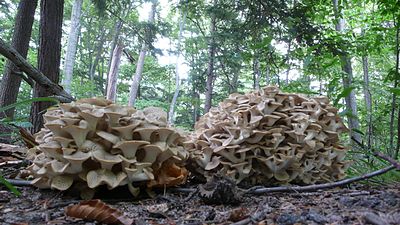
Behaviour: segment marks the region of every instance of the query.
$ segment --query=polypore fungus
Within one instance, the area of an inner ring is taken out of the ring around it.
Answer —
[[[185,142],[185,146],[190,152],[194,170],[207,178],[216,173],[221,173],[231,177],[238,183],[274,185],[293,183],[300,184],[309,184],[325,182],[343,178],[348,162],[344,161],[345,148],[339,144],[339,134],[347,130],[337,113],[337,109],[330,105],[326,97],[309,98],[295,94],[282,93],[277,87],[266,87],[259,91],[255,91],[245,94],[232,94],[216,107],[210,109],[208,113],[201,117],[195,126],[196,130],[190,141]]]
[[[33,163],[29,168],[35,178],[33,184],[41,188],[51,188],[61,190],[66,190],[74,186],[81,191],[81,196],[85,198],[91,198],[99,186],[104,185],[111,189],[127,184],[133,195],[137,196],[139,187],[161,187],[178,185],[184,183],[189,172],[183,166],[189,155],[183,147],[183,137],[173,128],[167,127],[166,114],[162,109],[154,107],[147,108],[142,111],[129,107],[121,106],[104,99],[83,99],[76,102],[62,104],[58,107],[49,109],[44,116],[45,124],[43,129],[34,136],[39,145],[30,151],[35,153]]]

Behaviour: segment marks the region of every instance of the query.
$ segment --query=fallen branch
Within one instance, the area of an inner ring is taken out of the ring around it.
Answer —
[[[387,167],[373,172],[356,177],[342,180],[340,181],[330,183],[313,185],[303,186],[296,186],[292,187],[288,186],[278,187],[265,188],[267,187],[262,188],[258,188],[256,189],[252,188],[248,189],[245,193],[248,194],[252,194],[259,195],[267,193],[276,192],[301,192],[314,191],[318,190],[323,189],[333,188],[346,185],[355,182],[362,180],[365,180],[385,173],[395,168],[396,167],[392,165],[392,166]]]
[[[398,162],[394,159],[389,156],[386,155],[380,152],[376,151],[375,150],[374,155],[390,163],[395,167],[396,167],[397,170],[400,170],[400,163]]]
[[[70,102],[75,100],[71,95],[64,91],[62,87],[52,81],[37,69],[34,67],[25,59],[12,47],[6,43],[3,39],[0,38],[0,54],[3,55],[15,64],[21,71],[25,72],[27,76],[31,78],[37,83],[48,91],[52,93],[61,97],[60,100],[63,100],[63,102]]]
[[[9,183],[15,186],[31,186],[32,184],[32,182],[28,180],[12,179],[6,179]]]

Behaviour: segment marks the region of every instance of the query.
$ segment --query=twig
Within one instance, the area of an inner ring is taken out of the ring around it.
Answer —
[[[11,179],[7,179],[8,182],[15,186],[31,186],[32,184],[32,182],[27,180]]]
[[[0,168],[1,166],[14,165],[18,165],[24,163],[24,160],[15,160],[13,161],[7,161],[0,163]]]
[[[400,170],[400,163],[398,162],[394,159],[393,158],[382,153],[377,151],[376,152],[375,150],[374,155],[390,163],[394,166],[395,166],[397,170]]]
[[[198,189],[192,188],[182,188],[176,187],[178,188],[174,188],[168,189],[173,192],[177,192],[188,193],[194,192]]]
[[[297,192],[316,191],[314,190],[333,188],[346,185],[355,182],[362,180],[368,179],[385,173],[395,168],[396,167],[392,165],[392,166],[387,167],[373,172],[356,177],[342,180],[340,181],[330,183],[313,185],[303,186],[287,187],[289,186],[280,187],[262,188],[254,189],[250,189],[245,192],[247,194],[252,194],[259,195],[267,193],[276,192]]]

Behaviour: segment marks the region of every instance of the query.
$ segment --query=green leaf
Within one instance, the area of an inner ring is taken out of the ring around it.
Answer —
[[[400,95],[400,88],[390,88],[389,91],[394,94],[396,95]]]
[[[2,107],[0,107],[0,112],[2,112],[16,107],[22,105],[29,104],[33,102],[53,102],[58,103],[60,102],[56,99],[51,97],[39,97],[37,98],[33,98],[25,100],[12,104]]]
[[[361,130],[354,128],[351,130],[362,135],[365,135]]]
[[[349,94],[350,96],[351,91],[355,89],[355,87],[347,87],[349,88],[345,88],[337,97],[334,101],[334,105],[338,105],[336,104],[343,98],[348,96]]]
[[[21,194],[15,187],[4,178],[0,175],[0,183],[1,183],[6,186],[9,190],[17,196],[20,196]]]

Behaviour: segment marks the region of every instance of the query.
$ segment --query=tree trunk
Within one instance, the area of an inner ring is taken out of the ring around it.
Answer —
[[[353,130],[355,129],[359,130],[360,125],[359,125],[357,109],[356,100],[354,90],[352,90],[349,95],[345,97],[346,107],[346,111],[352,113],[348,117],[348,125],[350,130],[350,134],[352,138],[361,143],[361,135]],[[340,57],[342,69],[344,73],[343,72],[342,79],[343,86],[346,90],[346,88],[350,88],[352,84],[353,74],[352,70],[351,59],[347,52],[342,51]],[[342,20],[341,13],[339,10],[338,0],[332,0],[336,20],[338,20],[335,26],[337,32],[343,32],[344,28],[344,24],[345,22],[343,18]]]
[[[291,69],[290,60],[291,43],[291,42],[289,39],[288,46],[288,52],[287,50],[286,60],[285,60],[287,64],[288,67],[286,71],[285,84],[287,87],[289,83],[289,74]]]
[[[109,77],[108,77],[110,73],[112,61],[113,61],[113,57],[115,49],[116,46],[118,42],[121,29],[122,29],[123,21],[119,19],[116,23],[115,25],[115,29],[114,34],[111,45],[111,49],[109,54],[109,58],[107,70],[107,82],[109,79]],[[107,92],[108,88],[108,83],[106,83],[105,91],[106,90]],[[105,94],[107,94],[106,92]]]
[[[40,19],[40,25],[39,29],[40,37],[40,43],[38,57],[38,69],[52,81],[57,84],[59,81],[61,48],[62,25],[64,0],[41,0]],[[42,116],[43,112],[52,104],[47,102],[37,102],[32,104],[30,119],[33,125],[32,129],[32,133],[35,133],[39,131],[43,124],[43,118]],[[33,97],[43,97],[51,95],[49,91],[35,83],[33,91]]]
[[[395,114],[396,107],[397,97],[395,93],[393,93],[392,98],[391,108],[390,121],[390,141],[389,153],[392,158],[396,153],[395,154],[394,145],[394,136],[395,130],[394,126]],[[398,78],[399,80],[398,74],[399,60],[400,42],[399,38],[400,34],[400,28],[397,28],[396,31],[396,48],[395,52],[396,58],[396,63],[395,68],[396,72],[394,84],[394,88],[397,88],[398,84]],[[400,127],[398,127],[398,135],[400,131]],[[397,145],[400,145],[399,140]],[[398,125],[400,125],[399,123],[398,121]],[[399,115],[400,117],[400,112]],[[396,26],[397,27],[397,23]]]
[[[211,20],[210,27],[210,39],[208,49],[208,57],[209,57],[208,61],[207,74],[206,85],[205,102],[204,113],[208,113],[210,109],[212,104],[213,88],[213,83],[215,78],[214,74],[214,70],[215,50],[215,37],[214,37],[216,29],[216,17],[213,13]],[[214,4],[215,6],[215,2],[214,0]]]
[[[24,58],[26,58],[28,51],[34,17],[35,10],[37,5],[37,0],[22,0],[19,4],[18,9],[17,16],[16,14],[12,44],[13,48]],[[21,81],[21,76],[17,75],[22,73],[19,68],[11,61],[7,60],[5,67],[4,74],[1,82],[0,83],[0,107],[12,104],[16,102],[17,97]],[[0,115],[0,118],[3,118],[3,116],[13,118],[14,114],[14,108],[6,111],[4,115]]]
[[[179,95],[180,87],[179,65],[180,61],[179,63],[181,52],[181,45],[184,27],[185,25],[186,16],[186,12],[183,13],[183,15],[181,11],[181,17],[179,23],[179,30],[177,48],[177,56],[175,70],[175,76],[176,74],[175,80],[175,84],[176,86],[174,95],[171,103],[168,118],[168,123],[169,125],[173,125],[175,121],[174,116],[174,109]]]
[[[270,67],[268,63],[266,64],[265,79],[267,87],[269,85],[270,85],[271,76],[270,73]]]
[[[97,45],[96,52],[95,50],[96,54],[94,61],[91,65],[89,73],[89,79],[92,80],[94,79],[96,68],[98,64],[100,59],[103,52],[105,39],[106,35],[104,24],[103,25],[104,21],[100,23],[100,38]]]
[[[112,58],[112,61],[109,73],[107,76],[108,77],[107,94],[107,99],[111,100],[115,102],[116,100],[117,83],[119,68],[121,60],[122,50],[123,52],[123,46],[119,44],[117,44],[114,50]]]
[[[71,93],[71,85],[73,77],[73,69],[75,61],[75,58],[77,47],[79,35],[80,25],[80,21],[82,4],[83,0],[75,0],[73,4],[72,12],[71,17],[71,23],[70,32],[68,38],[67,50],[66,53],[64,67],[64,78],[63,85],[66,92]]]
[[[366,139],[368,149],[371,149],[371,138],[373,133],[372,114],[372,105],[371,94],[369,86],[369,78],[368,63],[368,59],[367,55],[362,57],[363,71],[363,77],[364,83],[363,87],[364,97],[366,107],[367,115],[367,128],[366,135],[367,141]]]
[[[260,89],[260,80],[261,78],[260,63],[258,58],[258,54],[255,54],[253,61],[253,89],[258,90]]]
[[[135,73],[130,89],[130,95],[128,105],[130,106],[134,106],[139,90],[139,85],[142,78],[142,75],[145,58],[147,51],[148,47],[145,42],[150,40],[143,40],[142,48],[141,49],[138,60]],[[151,10],[149,14],[149,23],[154,23],[156,10],[157,2],[157,0],[153,0]]]
[[[400,55],[400,42],[399,38],[400,34],[400,28],[398,23],[395,23],[397,28],[396,31],[396,66],[395,70],[396,78],[395,76],[396,83],[396,85],[399,79],[399,73]],[[397,142],[396,149],[393,155],[394,159],[397,159],[399,155],[400,147],[400,108],[399,107],[398,112],[397,136]],[[396,97],[395,94],[394,97]],[[396,102],[396,99],[395,100]]]

